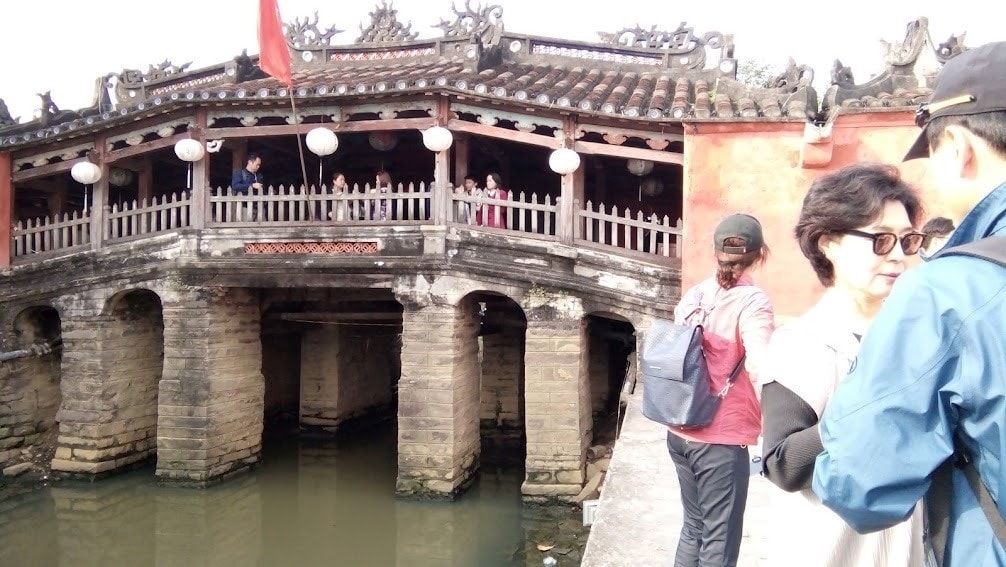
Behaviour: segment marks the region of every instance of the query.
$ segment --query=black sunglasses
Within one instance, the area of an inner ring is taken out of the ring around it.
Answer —
[[[913,232],[900,237],[893,233],[884,232],[880,233],[872,233],[855,230],[848,230],[843,233],[872,240],[873,248],[873,252],[878,255],[886,255],[891,252],[896,244],[900,241],[901,249],[905,255],[912,255],[917,254],[926,238],[926,234]]]

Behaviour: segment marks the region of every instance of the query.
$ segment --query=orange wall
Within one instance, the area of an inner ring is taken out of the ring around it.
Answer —
[[[923,185],[926,159],[902,164],[901,159],[918,133],[911,112],[876,113],[839,116],[833,125],[830,143],[831,159],[823,168],[801,167],[801,150],[804,144],[804,123],[702,123],[685,125],[683,290],[711,274],[715,268],[711,238],[716,224],[725,216],[738,212],[753,214],[762,222],[771,254],[768,262],[754,274],[758,284],[769,292],[778,315],[783,319],[800,314],[814,303],[823,289],[798,248],[792,233],[804,195],[814,179],[858,161],[898,163],[905,178],[919,187],[925,201],[927,193]],[[935,205],[927,200],[927,210]]]

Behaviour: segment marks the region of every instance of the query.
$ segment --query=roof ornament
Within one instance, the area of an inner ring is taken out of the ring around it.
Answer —
[[[947,41],[941,43],[936,46],[936,57],[941,63],[945,63],[950,59],[964,52],[967,48],[964,43],[966,32],[958,36],[951,34]]]
[[[471,6],[470,0],[465,0],[464,11],[457,10],[456,5],[452,3],[452,10],[456,16],[454,22],[449,22],[443,19],[433,27],[440,28],[444,33],[444,37],[477,37],[483,47],[490,48],[500,44],[504,28],[502,17],[503,11],[502,6],[495,4],[490,4],[483,7],[480,3],[474,10]]]
[[[41,100],[41,104],[38,113],[37,123],[40,128],[46,128],[51,124],[60,122],[66,120],[79,117],[77,112],[70,110],[60,110],[51,98],[51,90],[44,93],[37,93]]]
[[[127,85],[132,86],[164,79],[173,75],[185,72],[192,63],[188,62],[182,65],[176,65],[165,59],[162,63],[148,65],[148,71],[142,72],[138,69],[125,69],[120,73],[119,80]]]
[[[13,125],[18,123],[17,119],[16,119],[11,115],[7,106],[4,100],[0,97],[0,128]]]
[[[668,50],[672,53],[686,53],[705,46],[715,49],[721,48],[725,41],[724,33],[716,32],[710,32],[700,38],[695,35],[693,28],[687,26],[683,20],[676,30],[670,32],[657,29],[654,24],[648,31],[637,24],[635,28],[624,28],[616,33],[597,32],[603,43],[639,48]]]
[[[235,72],[234,82],[239,83],[251,80],[263,78],[267,76],[250,57],[247,53],[247,49],[243,49],[241,53],[234,57],[233,61]]]
[[[389,4],[386,0],[382,0],[381,4],[375,5],[374,11],[370,12],[371,22],[367,29],[360,24],[360,35],[354,42],[358,44],[365,43],[394,42],[412,41],[418,37],[418,33],[411,30],[412,22],[404,25],[397,20],[397,10],[393,8],[393,3]]]
[[[331,26],[324,31],[318,27],[319,17],[317,10],[312,19],[306,16],[302,22],[298,17],[291,23],[285,23],[283,27],[288,42],[294,49],[305,50],[331,46],[332,37],[344,31],[337,29],[335,25]]]
[[[897,66],[905,66],[914,63],[921,53],[929,35],[928,26],[928,18],[921,17],[907,23],[904,41],[899,42],[889,42],[885,40],[880,40],[885,52],[884,59],[888,65]]]
[[[850,66],[846,66],[838,59],[836,59],[833,64],[831,71],[831,84],[846,87],[851,87],[855,85],[854,75]]]
[[[814,78],[814,72],[813,68],[807,65],[797,65],[794,59],[790,56],[786,69],[774,78],[771,83],[773,88],[783,89],[788,92],[796,92],[798,89],[811,86]]]

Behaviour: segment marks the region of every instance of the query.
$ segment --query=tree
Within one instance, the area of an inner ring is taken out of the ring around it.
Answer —
[[[774,67],[768,64],[761,63],[754,60],[745,60],[738,64],[736,79],[740,82],[750,87],[761,88],[771,88],[775,86],[773,82],[775,78],[780,72]]]

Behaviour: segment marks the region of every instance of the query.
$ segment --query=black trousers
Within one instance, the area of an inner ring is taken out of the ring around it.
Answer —
[[[747,446],[721,445],[687,441],[669,432],[667,438],[668,450],[676,468],[684,511],[683,524],[673,567],[736,567],[743,531],[743,519],[748,491],[750,468]]]

